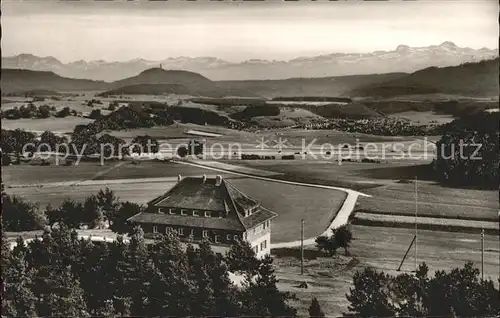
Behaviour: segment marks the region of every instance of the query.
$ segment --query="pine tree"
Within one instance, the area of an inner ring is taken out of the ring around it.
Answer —
[[[277,281],[272,263],[273,262],[272,257],[268,255],[262,259],[259,267],[257,276],[254,278],[246,280],[247,287],[243,294],[243,300],[245,314],[271,316],[296,316],[296,310],[287,304],[288,301],[295,299],[295,296],[287,292],[285,293],[279,291],[276,285]]]
[[[69,266],[61,266],[58,268],[44,266],[38,270],[36,275],[37,281],[35,282],[43,285],[43,291],[38,300],[37,305],[39,315],[44,316],[79,317],[88,315],[83,295],[84,293],[78,281],[73,275]]]
[[[316,297],[313,297],[311,303],[310,307],[308,308],[309,316],[312,317],[325,317],[325,315],[321,308],[319,303]]]
[[[190,315],[192,311],[191,305],[195,296],[196,286],[192,283],[188,255],[184,252],[177,236],[171,233],[164,235],[151,246],[150,257],[153,263],[153,276],[151,279],[151,284],[148,290],[148,296],[151,300],[148,306],[148,316],[168,315],[173,316],[183,316]]]
[[[36,316],[35,305],[35,297],[31,289],[33,272],[26,267],[25,258],[25,249],[21,247],[16,250],[16,252],[9,255],[5,255],[2,249],[2,281],[3,285],[2,296],[2,314],[8,316]],[[8,257],[8,262],[4,263],[4,257]]]

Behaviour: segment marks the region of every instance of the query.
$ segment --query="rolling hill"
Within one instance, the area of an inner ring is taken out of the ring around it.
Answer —
[[[54,91],[58,92],[69,91],[78,91],[101,90],[107,89],[110,85],[106,82],[81,79],[75,79],[62,77],[52,72],[35,71],[16,69],[2,69],[1,78],[1,87],[3,95],[16,92],[37,91],[35,90]]]
[[[273,98],[274,97],[309,96],[319,96],[323,97],[340,96],[349,96],[348,92],[360,86],[375,84],[397,79],[409,75],[406,73],[389,73],[385,74],[355,75],[334,77],[312,78],[293,78],[281,80],[260,80],[238,81],[222,81],[216,82],[220,87],[229,90],[241,90],[250,91],[260,96]]]
[[[198,96],[217,97],[236,95],[254,96],[253,94],[242,89],[224,88],[219,87],[216,83],[205,77],[197,73],[187,71],[175,70],[166,70],[159,68],[152,68],[142,72],[135,76],[111,83],[112,89],[101,94],[104,95],[129,94],[144,94],[151,95],[174,94]]]
[[[408,75],[382,82],[365,85],[361,86],[350,91],[349,95],[367,97],[367,96],[378,97],[392,97],[400,95],[429,94],[439,93],[444,94],[454,94],[463,96],[478,97],[498,97],[499,93],[499,58],[487,60],[471,63],[467,63],[456,66],[439,68],[437,67],[430,67],[413,73]]]

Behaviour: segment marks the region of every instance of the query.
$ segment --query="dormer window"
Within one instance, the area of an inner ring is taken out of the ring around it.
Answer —
[[[193,210],[193,216],[199,216],[199,214],[197,210]]]
[[[187,215],[185,210],[183,209],[180,210],[181,215],[185,215],[183,216]]]
[[[168,208],[169,214],[174,214],[175,213],[173,209],[169,208],[169,210]]]
[[[204,214],[205,217],[211,217],[211,212],[209,211],[205,211]]]

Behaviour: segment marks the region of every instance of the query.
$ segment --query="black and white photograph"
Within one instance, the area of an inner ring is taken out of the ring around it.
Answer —
[[[2,0],[1,5],[1,317],[500,317],[500,221],[499,2],[492,0],[290,1],[198,0]]]

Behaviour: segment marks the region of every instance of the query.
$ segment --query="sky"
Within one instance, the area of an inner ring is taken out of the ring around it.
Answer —
[[[287,60],[299,57],[336,53],[361,53],[379,50],[394,50],[398,45],[421,46],[436,45],[449,40],[461,47],[482,48],[498,48],[498,2],[493,0],[435,0],[370,2],[366,1],[314,1],[286,2],[275,0],[260,2],[227,1],[219,2],[200,0],[193,2],[174,0],[167,1],[121,0],[99,2],[92,0],[68,1],[46,0],[2,0],[2,52],[4,56],[28,53],[40,56],[53,56],[64,62],[87,60],[123,61],[138,58],[158,60],[170,57],[187,56],[191,57],[212,56],[234,62],[251,59]]]

